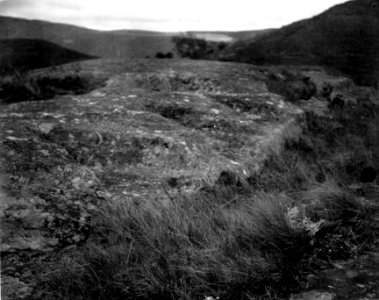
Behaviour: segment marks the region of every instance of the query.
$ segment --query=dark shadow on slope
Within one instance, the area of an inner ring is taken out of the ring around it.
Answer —
[[[105,85],[106,76],[96,76],[91,73],[81,71],[81,66],[78,62],[65,70],[62,68],[55,67],[47,69],[41,74],[31,71],[27,71],[14,69],[4,70],[0,74],[0,102],[5,104],[17,102],[39,100],[50,99],[56,96],[68,94],[78,95],[87,93],[95,89]]]
[[[1,51],[0,56],[0,69],[6,70],[13,69],[18,69],[27,70],[52,66],[77,61],[91,59],[95,58],[95,57],[64,48],[60,46],[43,40],[25,39],[5,39],[0,41],[0,47]]]

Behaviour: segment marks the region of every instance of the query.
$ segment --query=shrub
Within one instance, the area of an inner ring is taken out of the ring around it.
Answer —
[[[267,84],[269,91],[282,95],[287,101],[293,102],[297,102],[301,100],[308,100],[312,98],[317,92],[317,88],[315,84],[308,78],[296,73],[292,73],[284,71],[278,74],[271,73],[268,77]]]
[[[161,52],[157,52],[155,56],[156,58],[160,59],[164,59],[168,58],[169,59],[173,58],[173,54],[172,52],[168,52],[165,54]]]
[[[173,37],[173,41],[175,45],[175,49],[182,58],[200,59],[211,59],[216,57],[216,52],[220,51],[226,47],[227,43],[223,42],[215,42],[197,38],[190,34],[179,36]]]
[[[160,59],[165,58],[166,58],[165,54],[164,54],[161,52],[157,52],[155,56],[155,57]]]

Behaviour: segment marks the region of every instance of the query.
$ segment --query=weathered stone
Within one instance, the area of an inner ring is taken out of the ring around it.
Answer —
[[[51,153],[47,150],[41,149],[43,150],[39,150],[39,152],[43,154],[45,156],[49,156],[50,154]]]
[[[7,141],[18,142],[26,141],[29,139],[25,138],[21,138],[12,136],[8,136],[5,138]]]
[[[308,292],[307,292],[296,295],[291,296],[290,300],[331,300],[335,299],[335,295],[331,293],[326,292],[314,291],[310,291]]]
[[[280,154],[288,140],[297,140],[304,126],[304,110],[315,111],[321,116],[327,111],[327,102],[311,96],[316,92],[308,82],[295,82],[292,87],[297,100],[309,99],[302,109],[285,101],[284,97],[269,91],[267,85],[267,76],[254,66],[216,62],[192,61],[174,61],[166,62],[150,61],[148,65],[137,61],[111,63],[106,65],[92,61],[97,71],[113,73],[106,86],[88,95],[72,96],[50,100],[6,106],[0,121],[19,111],[23,111],[23,122],[16,128],[4,120],[4,129],[13,130],[5,141],[18,147],[25,141],[32,140],[39,158],[53,161],[52,165],[36,166],[32,164],[22,172],[30,172],[29,177],[16,173],[13,180],[23,193],[37,194],[44,199],[33,198],[29,205],[20,206],[2,218],[2,249],[5,253],[23,251],[50,251],[60,245],[80,243],[86,239],[86,227],[98,204],[94,200],[102,201],[114,198],[138,203],[139,198],[157,200],[170,206],[169,196],[178,192],[190,193],[200,188],[204,181],[210,184],[233,185],[242,185],[244,179],[260,172],[266,161],[273,154]],[[352,83],[345,79],[335,80],[321,72],[308,76],[319,86],[329,81],[335,93],[343,93],[344,97],[351,96]],[[333,294],[314,291],[291,297],[295,300],[333,300]],[[54,119],[54,123],[40,123],[41,118]],[[13,158],[17,153],[18,148],[10,149]],[[29,163],[36,156],[30,155]],[[29,131],[32,127],[40,130]]]
[[[38,127],[41,132],[45,134],[51,133],[49,132],[54,129],[55,125],[55,123],[43,123],[38,126]]]
[[[45,227],[45,224],[52,221],[53,218],[52,215],[40,209],[36,209],[32,207],[24,209],[11,209],[11,208],[6,211],[7,217],[8,219],[19,223],[25,228],[29,228],[36,229]]]
[[[7,299],[24,299],[31,295],[32,289],[28,285],[16,278],[8,276],[2,276],[1,285],[1,293],[2,299],[6,300]]]
[[[40,231],[36,230],[28,230],[30,231],[24,232],[24,236],[19,235],[17,236],[11,236],[2,241],[1,246],[1,252],[14,252],[22,250],[29,250],[40,251],[45,252],[53,250],[52,246],[58,245],[58,241],[56,238],[44,236]],[[18,234],[22,234],[19,231]]]

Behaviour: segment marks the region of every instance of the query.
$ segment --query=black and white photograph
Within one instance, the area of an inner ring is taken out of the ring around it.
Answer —
[[[379,0],[159,0],[0,0],[0,200],[1,300],[379,300]]]

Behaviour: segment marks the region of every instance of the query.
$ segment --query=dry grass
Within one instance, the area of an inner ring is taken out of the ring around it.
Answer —
[[[305,229],[292,228],[286,213],[290,201],[285,196],[261,194],[251,198],[246,198],[238,204],[227,205],[211,201],[207,197],[183,198],[177,199],[166,208],[159,203],[108,203],[98,215],[94,238],[91,243],[70,258],[66,258],[64,272],[53,273],[48,283],[50,288],[61,298],[68,298],[74,295],[80,299],[123,299],[127,298],[140,299],[199,299],[207,296],[218,296],[224,299],[247,299],[255,294],[265,294],[267,288],[284,291],[291,285],[292,276],[309,246],[311,237]]]
[[[303,194],[303,200],[307,205],[307,210],[312,220],[326,220],[322,228],[317,234],[316,244],[318,259],[322,259],[326,260],[348,258],[355,256],[360,252],[365,249],[378,238],[377,230],[379,226],[375,220],[378,208],[374,205],[366,200],[354,196],[346,191],[347,187],[340,187],[333,183],[327,182],[314,189],[307,191]]]
[[[275,299],[287,295],[299,286],[311,268],[316,268],[330,259],[350,257],[375,238],[375,230],[372,221],[375,215],[374,210],[367,207],[332,183],[328,182],[302,195],[302,204],[298,200],[295,207],[293,199],[276,193],[268,194],[263,192],[241,196],[235,202],[226,197],[236,192],[226,188],[212,197],[210,193],[194,195],[189,198],[183,197],[175,198],[167,207],[158,202],[107,202],[97,216],[91,243],[63,258],[58,267],[43,278],[47,298],[78,299],[204,299],[207,295],[224,299],[252,299],[256,297]]]

